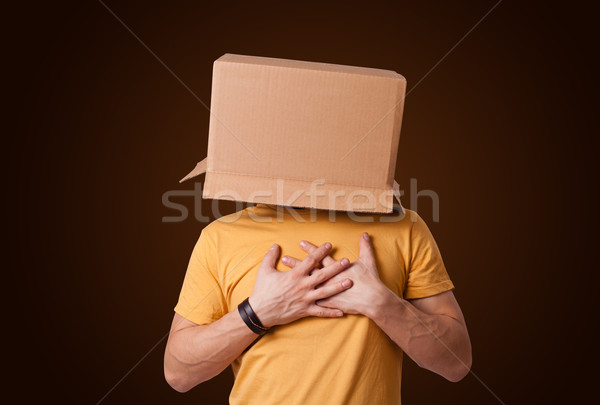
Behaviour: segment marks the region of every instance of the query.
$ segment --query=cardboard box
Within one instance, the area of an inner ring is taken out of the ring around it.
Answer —
[[[214,62],[210,122],[207,158],[199,163],[182,181],[207,172],[202,197],[322,209],[387,213],[393,210],[394,188],[399,201],[398,188],[394,176],[406,86],[405,78],[393,71],[331,64],[226,54]]]

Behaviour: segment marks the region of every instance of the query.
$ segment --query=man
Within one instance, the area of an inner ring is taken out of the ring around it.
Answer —
[[[191,258],[177,306],[165,354],[165,377],[176,391],[184,392],[215,376],[231,364],[236,378],[230,397],[230,404],[399,404],[402,357],[403,351],[418,364],[452,381],[460,381],[471,367],[471,347],[464,319],[452,292],[453,288],[432,235],[420,217],[410,210],[401,218],[386,215],[373,215],[368,223],[355,214],[338,212],[333,223],[327,210],[291,209],[278,217],[277,207],[260,204],[209,224],[202,232]]]

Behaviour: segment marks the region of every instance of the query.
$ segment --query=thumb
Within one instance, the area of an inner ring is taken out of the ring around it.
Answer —
[[[279,256],[279,247],[277,244],[273,244],[271,247],[264,256],[261,267],[264,267],[271,270],[275,269],[275,265],[277,260]]]
[[[359,242],[360,257],[371,262],[375,261],[374,257],[374,253],[370,237],[366,232],[361,235]]]

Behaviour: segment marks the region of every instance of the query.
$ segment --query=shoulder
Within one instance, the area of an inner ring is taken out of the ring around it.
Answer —
[[[253,207],[249,207],[233,213],[222,216],[214,220],[204,227],[202,231],[206,238],[213,240],[217,240],[220,235],[229,233],[239,231],[240,227],[247,225],[250,217],[248,211]]]

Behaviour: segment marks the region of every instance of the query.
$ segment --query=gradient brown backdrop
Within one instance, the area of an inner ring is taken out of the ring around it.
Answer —
[[[128,374],[167,332],[190,252],[204,224],[191,219],[177,224],[162,224],[161,217],[174,214],[160,203],[163,192],[174,189],[191,190],[194,183],[176,183],[206,152],[209,113],[99,2],[90,0],[67,4],[46,3],[5,13],[9,57],[4,64],[17,70],[5,76],[6,85],[16,91],[9,95],[8,120],[16,126],[5,134],[5,173],[11,185],[6,195],[10,240],[4,289],[6,302],[7,370],[15,377],[8,387],[30,401],[55,397],[66,403],[192,403],[225,404],[232,381],[230,371],[182,396],[169,388],[162,375],[163,340]],[[592,260],[597,222],[595,152],[583,142],[596,131],[590,83],[592,39],[591,12],[574,5],[504,1],[407,97],[396,177],[406,190],[411,177],[418,179],[420,189],[433,189],[440,195],[440,223],[432,223],[430,204],[424,199],[419,209],[437,239],[468,323],[474,350],[473,372],[505,403],[544,403],[582,400],[593,376],[582,368],[591,363],[592,331],[597,262]],[[107,0],[106,4],[207,104],[210,100],[212,61],[227,52],[383,68],[401,72],[412,88],[493,5],[494,1],[460,2],[300,2],[292,4],[272,2],[127,2]],[[472,375],[456,385],[421,369],[407,359],[403,380],[404,404],[451,403],[494,404],[500,402]],[[223,213],[231,212],[233,205],[222,203]],[[192,209],[192,198],[178,201]]]

